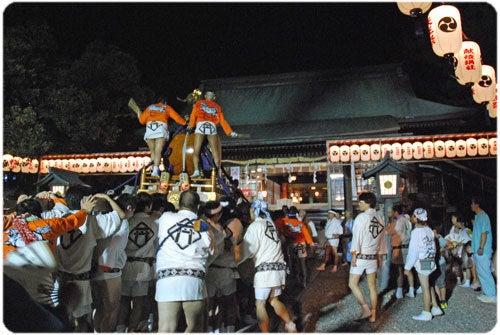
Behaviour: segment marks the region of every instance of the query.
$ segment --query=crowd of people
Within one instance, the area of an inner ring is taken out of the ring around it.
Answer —
[[[395,298],[400,299],[422,293],[423,311],[412,318],[426,321],[443,314],[447,307],[446,274],[453,273],[462,288],[482,290],[478,298],[485,303],[496,303],[495,279],[492,273],[493,242],[491,224],[477,197],[471,200],[471,210],[476,214],[471,226],[458,214],[451,215],[451,228],[430,221],[426,208],[407,209],[397,203],[387,223],[377,209],[377,201],[374,193],[366,192],[359,195],[359,213],[329,210],[326,222],[313,222],[306,211],[285,206],[279,211],[271,212],[262,198],[237,203],[231,196],[204,203],[193,189],[181,193],[177,208],[160,193],[121,194],[115,197],[93,193],[91,188],[72,184],[61,197],[50,192],[19,196],[15,211],[4,215],[4,322],[9,331],[22,332],[234,332],[248,324],[255,323],[263,333],[270,331],[269,307],[281,319],[287,332],[298,332],[288,307],[280,300],[288,275],[296,276],[298,282],[305,287],[310,283],[311,255],[324,259],[316,271],[323,271],[332,263],[331,272],[337,272],[340,266],[349,266],[349,287],[361,306],[361,317],[376,322],[380,289],[376,284],[384,262],[390,262],[396,285]],[[359,284],[364,275],[368,283],[370,299],[365,299]]]

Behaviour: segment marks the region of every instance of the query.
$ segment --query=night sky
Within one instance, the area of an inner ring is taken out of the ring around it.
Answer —
[[[4,24],[42,18],[52,27],[61,54],[70,59],[79,57],[88,43],[98,39],[117,46],[137,59],[137,65],[142,74],[142,82],[159,93],[169,96],[185,96],[204,79],[352,67],[396,62],[440,64],[443,60],[432,53],[426,30],[422,36],[416,35],[416,20],[400,13],[395,2],[376,3],[372,2],[321,2],[315,3],[259,2],[251,3],[207,2],[95,3],[86,2],[68,3],[16,3],[4,9]],[[471,39],[478,42],[482,50],[483,63],[496,67],[496,14],[493,7],[485,3],[456,3],[461,12],[463,32]],[[421,78],[426,82],[432,78]]]

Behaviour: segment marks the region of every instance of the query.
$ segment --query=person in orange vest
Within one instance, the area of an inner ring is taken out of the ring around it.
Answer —
[[[159,178],[160,174],[159,166],[163,149],[169,137],[168,126],[168,119],[171,118],[181,125],[186,125],[187,121],[178,114],[171,106],[167,105],[166,97],[160,97],[158,103],[149,105],[143,112],[137,115],[140,123],[146,126],[146,131],[144,137],[145,140],[151,153],[151,159],[153,162],[153,170],[151,175]]]
[[[191,178],[200,178],[199,165],[199,156],[203,141],[206,135],[210,146],[216,168],[220,169],[221,159],[221,142],[217,132],[217,126],[220,124],[227,136],[238,137],[238,133],[234,132],[229,124],[224,117],[221,106],[215,102],[216,96],[214,92],[208,91],[205,94],[205,99],[197,101],[193,107],[189,120],[188,132],[194,131],[195,135],[194,142],[193,163],[195,171],[191,176]]]
[[[297,217],[298,211],[295,206],[291,206],[287,215],[283,220],[282,233],[286,239],[288,252],[291,254],[292,258],[297,259],[300,266],[302,277],[302,283],[305,288],[307,285],[307,268],[306,264],[307,252],[307,246],[314,250],[313,240],[306,223],[300,221]],[[298,281],[300,281],[300,273],[296,273]],[[291,263],[290,266],[292,268]]]

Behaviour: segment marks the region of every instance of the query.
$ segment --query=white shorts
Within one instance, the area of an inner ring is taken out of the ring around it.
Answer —
[[[207,291],[208,297],[216,297],[227,296],[231,294],[236,292],[237,288],[235,271],[237,275],[237,271],[230,268],[221,268],[209,267],[205,280]]]
[[[150,281],[146,281],[124,280],[122,278],[122,286],[121,295],[124,296],[130,297],[147,296],[148,294],[149,285]]]
[[[159,138],[164,138],[168,139],[169,137],[168,127],[166,123],[162,122],[154,121],[152,121],[147,123],[146,127],[146,131],[144,136],[144,140]]]
[[[203,279],[187,276],[173,276],[156,280],[156,286],[155,300],[159,302],[187,301],[196,300],[201,300],[206,298],[207,294],[204,280]]]
[[[329,245],[333,247],[338,247],[339,245],[339,243],[340,239],[338,238],[332,238],[330,239],[329,237],[328,241]]]
[[[217,127],[213,122],[207,121],[201,121],[203,122],[198,122],[196,125],[195,132],[196,134],[211,135],[216,135],[217,133]]]
[[[278,297],[282,292],[282,288],[283,287],[279,286],[278,287],[262,288],[254,288],[255,295],[255,299],[260,300],[267,300],[270,296],[272,291],[274,295],[274,297]]]
[[[362,275],[365,270],[367,275],[376,272],[377,270],[377,260],[356,259],[356,267],[352,266],[352,262],[350,268],[350,273],[353,274]]]

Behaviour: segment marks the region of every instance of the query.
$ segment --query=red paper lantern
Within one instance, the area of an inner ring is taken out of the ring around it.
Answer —
[[[496,80],[495,69],[488,65],[482,65],[482,72],[480,80],[475,83],[472,87],[472,91],[473,99],[479,104],[487,103],[495,98],[496,90]]]
[[[432,2],[397,2],[397,5],[400,11],[404,14],[413,17],[415,17],[428,11],[432,5]]]
[[[456,7],[448,5],[442,5],[435,8],[430,11],[428,17],[428,24],[429,34],[433,50],[435,54],[441,57],[450,57],[459,52],[462,45],[462,35],[461,18],[459,10]]]
[[[481,51],[479,46],[476,42],[470,41],[464,41],[460,50],[457,54],[455,60],[455,75],[458,81],[461,85],[465,85],[472,86],[476,82],[480,80],[482,72],[482,68]]]

